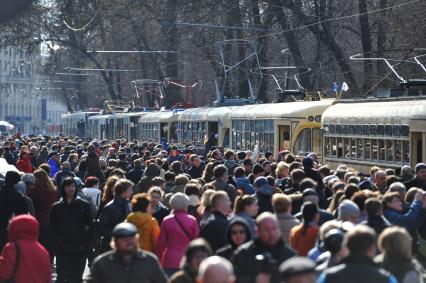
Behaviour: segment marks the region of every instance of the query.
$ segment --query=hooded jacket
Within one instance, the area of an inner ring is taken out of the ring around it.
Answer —
[[[139,248],[146,251],[153,252],[155,251],[155,247],[158,237],[160,233],[160,228],[156,219],[152,217],[151,213],[141,212],[133,212],[129,214],[126,221],[133,224],[137,227],[139,236]]]
[[[230,222],[227,229],[226,233],[229,244],[219,249],[216,253],[217,255],[225,258],[229,260],[231,260],[232,256],[233,256],[234,252],[238,247],[232,240],[231,229],[234,225],[240,225],[244,227],[246,234],[246,239],[245,243],[251,240],[252,239],[251,234],[246,221],[243,218],[239,217],[234,217]]]
[[[16,248],[15,244],[18,244],[19,254],[18,265],[16,269],[15,278],[14,282],[21,283],[30,281],[34,283],[51,283],[51,268],[49,254],[41,244],[37,242],[38,237],[39,225],[36,219],[29,215],[21,215],[12,219],[9,229],[9,242],[7,243],[0,256],[0,281],[11,279],[17,260]]]
[[[87,253],[91,235],[92,216],[90,206],[88,202],[78,197],[77,196],[77,185],[73,200],[69,204],[65,199],[63,190],[63,186],[61,183],[60,192],[62,197],[59,202],[54,203],[51,209],[50,214],[49,230],[51,234],[52,244],[53,249],[58,253],[63,253],[75,255],[83,255]]]

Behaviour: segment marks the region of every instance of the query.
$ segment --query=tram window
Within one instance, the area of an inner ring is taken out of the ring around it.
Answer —
[[[344,125],[343,128],[343,133],[344,135],[348,135],[349,131],[349,129],[348,125]]]
[[[351,135],[355,135],[356,133],[355,129],[355,125],[349,125],[349,134]]]
[[[361,136],[362,134],[362,125],[356,125],[356,135]]]
[[[341,135],[342,133],[342,125],[336,125],[336,133],[337,135]]]
[[[328,138],[328,137],[324,139],[324,155],[328,157],[331,156],[331,150],[332,146],[331,142],[331,138]]]
[[[393,135],[395,137],[400,137],[400,126],[398,125],[394,125],[392,129]]]
[[[344,147],[343,140],[342,138],[337,138],[336,140],[337,154],[337,158],[341,158],[344,157],[344,153],[343,151]]]
[[[377,134],[377,126],[375,125],[371,125],[370,128],[370,136],[376,136]]]
[[[386,151],[385,142],[384,140],[380,140],[379,139],[378,144],[379,160],[382,161],[386,160],[385,159],[385,155]]]
[[[337,155],[337,144],[336,142],[337,138],[331,138],[330,142],[331,150],[331,155],[332,157],[336,157]]]
[[[364,158],[364,140],[362,139],[357,139],[357,159],[359,160],[363,160]]]
[[[401,128],[401,136],[404,137],[408,137],[409,135],[409,127],[405,125],[402,125]]]
[[[332,124],[330,124],[330,131],[329,129],[330,134],[333,134],[331,135],[335,134],[336,130],[336,125]]]
[[[251,122],[250,120],[250,126],[249,131],[250,131],[254,132],[255,130],[256,121],[252,120]]]
[[[315,129],[312,129],[313,142],[312,147],[312,151],[318,153],[321,151],[322,136],[322,132],[321,129],[317,128],[313,128]]]
[[[350,138],[350,158],[352,159],[356,159],[357,148],[356,139],[352,138],[351,140]]]
[[[350,158],[350,147],[349,140],[350,139],[346,138],[341,139],[343,140],[342,147],[341,147],[343,151],[342,154],[343,158],[348,159]]]
[[[371,158],[371,140],[369,139],[365,139],[364,142],[364,156],[365,154],[364,159],[366,160],[370,160]]]
[[[363,135],[365,136],[369,136],[369,132],[370,128],[369,125],[363,125]]]
[[[306,128],[302,130],[296,140],[294,147],[294,152],[297,154],[302,154],[310,152],[312,147],[311,146],[312,131],[310,128]]]
[[[389,137],[392,136],[392,125],[386,125],[385,128],[385,136]]]
[[[403,162],[409,164],[410,162],[410,154],[409,141],[404,141],[402,142],[403,144]]]
[[[401,161],[401,141],[397,140],[394,141],[394,146],[395,160],[394,160],[396,163],[400,163]]]
[[[372,161],[377,161],[378,159],[378,144],[377,140],[373,139],[371,143],[372,143],[372,152],[371,157]]]
[[[377,135],[380,136],[384,136],[384,125],[378,125],[377,128]]]
[[[330,128],[330,125],[328,124],[324,124],[323,130],[324,134],[324,135],[328,135],[330,130],[329,126]]]
[[[386,161],[389,162],[394,162],[394,145],[392,140],[386,140],[386,153],[387,151],[386,157]]]

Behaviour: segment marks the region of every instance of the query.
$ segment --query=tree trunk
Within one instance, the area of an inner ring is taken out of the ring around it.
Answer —
[[[365,58],[370,58],[372,54],[372,48],[371,35],[369,21],[367,1],[365,0],[358,0],[358,6],[360,15],[359,17],[361,33],[361,40],[363,49],[363,53]],[[371,84],[371,79],[373,75],[373,68],[371,62],[367,60],[363,62],[364,66],[364,81],[363,88],[364,94],[370,88]]]

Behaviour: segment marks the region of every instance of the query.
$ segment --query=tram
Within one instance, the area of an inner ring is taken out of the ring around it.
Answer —
[[[140,117],[137,123],[136,136],[138,140],[155,142],[159,143],[163,140],[173,143],[177,142],[177,137],[175,127],[178,117],[178,112],[174,111],[164,110],[165,111],[160,111],[148,113]]]
[[[89,130],[87,126],[88,124],[88,118],[95,115],[99,115],[99,111],[92,111],[88,112],[83,112],[67,113],[62,115],[60,121],[60,131],[62,135],[69,136],[74,136],[85,137],[89,136]]]
[[[208,108],[210,107],[195,108],[182,111],[178,116],[178,122],[176,126],[177,140],[179,144],[190,144],[196,146],[197,148],[204,149],[205,143],[209,138],[216,140],[217,145],[229,148],[230,142],[230,138],[231,124],[229,118],[231,112],[239,107],[228,106],[230,107],[218,107]]]
[[[0,121],[0,136],[9,136],[13,133],[14,127],[15,129],[14,125],[6,121]]]
[[[386,168],[397,168],[407,164],[414,168],[416,163],[426,161],[426,97],[410,98],[406,97],[394,99],[380,100],[375,99],[369,100],[343,101],[331,106],[323,112],[322,123],[324,144],[323,149],[323,162],[334,168],[340,164],[346,164],[364,173],[368,173],[371,166],[376,165]]]
[[[324,111],[335,102],[334,98],[317,101],[303,101],[283,103],[249,105],[238,107],[231,112],[229,118],[231,122],[231,148],[235,150],[254,150],[255,144],[259,145],[260,152],[270,152],[277,153],[282,150],[289,150],[299,155],[303,155],[307,153],[314,152],[320,153],[322,148],[321,127],[321,118]]]

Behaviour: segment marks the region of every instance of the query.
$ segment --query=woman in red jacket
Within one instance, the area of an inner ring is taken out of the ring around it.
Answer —
[[[4,248],[0,256],[0,281],[10,280],[17,283],[31,282],[36,283],[51,283],[51,268],[49,254],[42,245],[37,242],[39,225],[36,219],[30,215],[20,215],[14,218],[13,218],[10,224],[8,233],[9,241]]]
[[[17,169],[25,173],[32,173],[33,171],[32,163],[31,162],[31,158],[30,154],[26,151],[21,151],[19,157],[19,158],[16,164]]]

